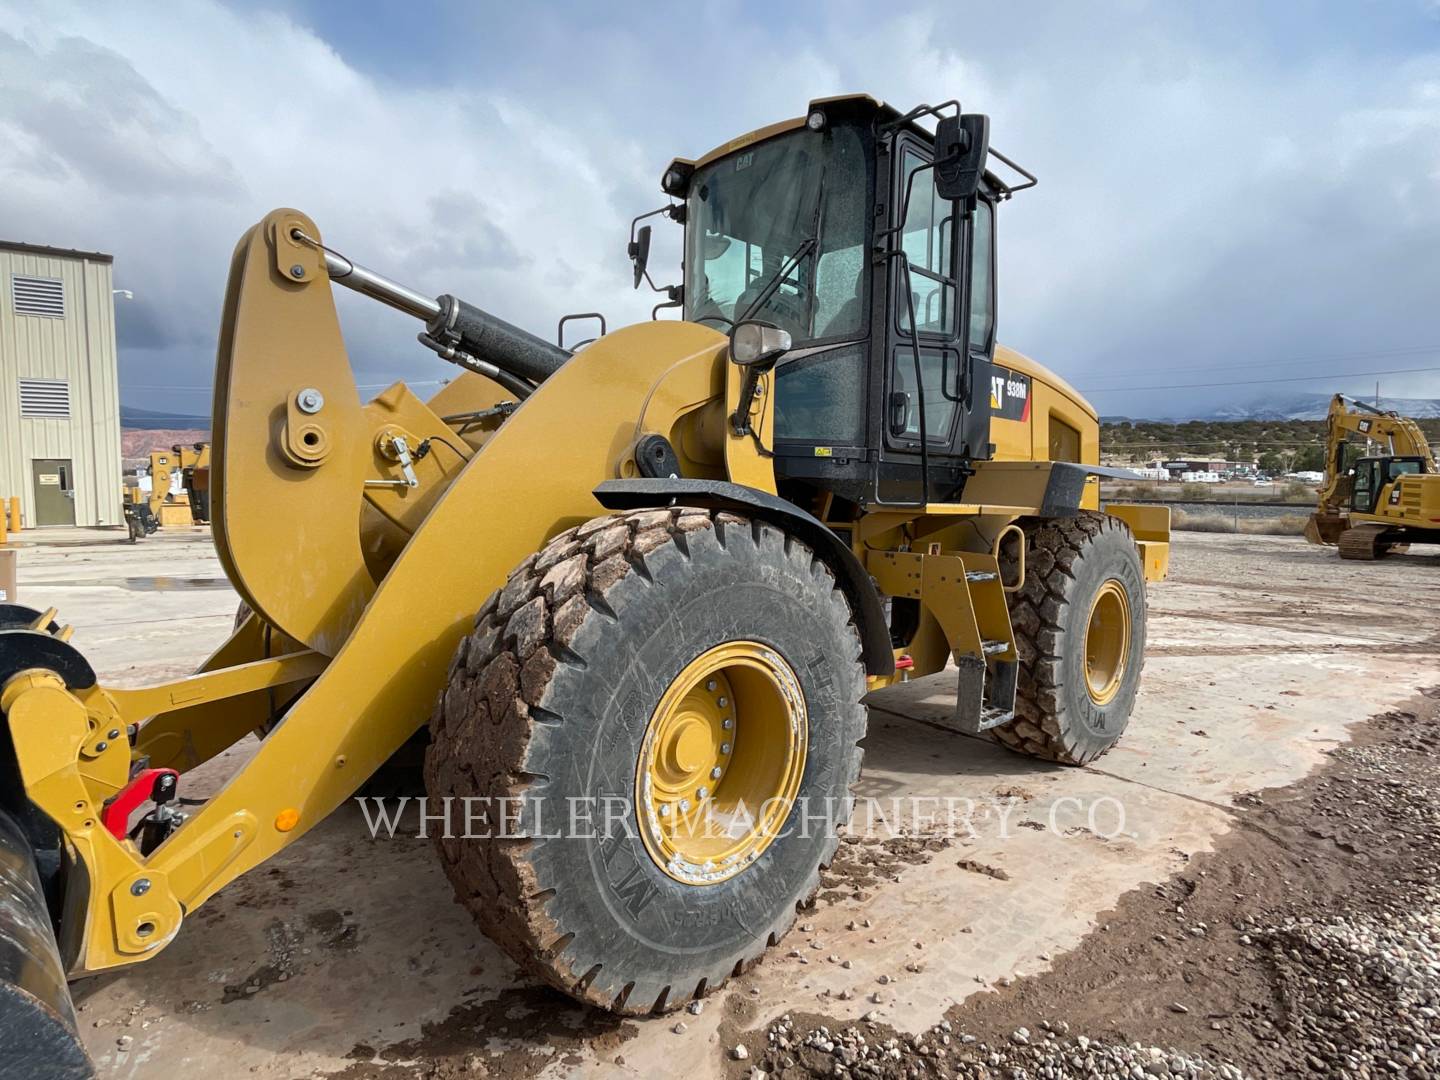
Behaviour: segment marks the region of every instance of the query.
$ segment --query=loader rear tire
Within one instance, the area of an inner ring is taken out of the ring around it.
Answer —
[[[1082,511],[1075,517],[1021,521],[1026,543],[1026,577],[1022,588],[1011,597],[1010,614],[1020,661],[1014,721],[992,730],[996,740],[1013,750],[1042,759],[1078,765],[1097,759],[1116,743],[1127,726],[1140,681],[1146,633],[1146,593],[1139,553],[1128,527],[1120,519],[1095,511]]]
[[[771,526],[722,512],[678,508],[631,512],[593,520],[561,534],[516,569],[479,612],[474,633],[461,641],[432,724],[425,779],[433,815],[437,800],[451,799],[450,836],[436,840],[442,863],[460,901],[490,937],[525,970],[586,1003],[631,1015],[668,1011],[710,992],[752,964],[789,928],[838,846],[837,830],[849,817],[865,726],[860,639],[849,606],[827,567],[808,547]],[[679,810],[683,794],[711,805],[773,785],[779,793],[767,828],[738,827],[735,854],[710,859],[684,848],[671,851],[656,806]],[[491,814],[467,839],[462,807]]]

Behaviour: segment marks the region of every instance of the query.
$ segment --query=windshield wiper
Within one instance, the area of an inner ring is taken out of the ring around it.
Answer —
[[[818,238],[821,234],[826,192],[826,170],[822,169],[819,179],[812,222],[812,235],[801,243],[771,278],[758,296],[734,322],[742,322],[764,305],[793,270],[818,247]],[[807,322],[812,312],[814,298],[812,289],[806,304]]]
[[[766,286],[739,317],[734,322],[743,322],[767,302],[789,274],[814,250],[818,243],[818,237],[812,236],[801,243],[767,282]]]

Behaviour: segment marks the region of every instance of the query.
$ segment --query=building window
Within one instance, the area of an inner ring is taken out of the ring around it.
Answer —
[[[31,418],[70,418],[70,393],[68,383],[62,380],[34,379],[21,378],[19,382],[21,416]]]
[[[17,315],[59,318],[65,318],[65,298],[63,281],[59,279],[33,277],[14,275],[11,280],[13,309]]]

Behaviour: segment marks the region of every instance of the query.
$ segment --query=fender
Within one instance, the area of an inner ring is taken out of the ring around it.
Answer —
[[[855,616],[862,640],[863,658],[867,674],[886,677],[894,673],[894,659],[888,624],[878,591],[868,573],[847,545],[817,518],[776,495],[729,481],[680,478],[640,478],[603,481],[594,490],[595,497],[606,509],[621,510],[679,504],[708,509],[729,509],[774,524],[808,544],[832,571]]]

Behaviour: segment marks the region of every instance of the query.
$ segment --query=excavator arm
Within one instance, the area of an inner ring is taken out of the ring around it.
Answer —
[[[1344,489],[1348,475],[1344,460],[1344,448],[1351,435],[1360,435],[1382,447],[1385,456],[1420,457],[1428,474],[1438,471],[1426,437],[1415,422],[1392,411],[1383,411],[1337,393],[1331,403],[1327,419],[1325,463],[1325,477],[1320,490],[1319,512],[1340,512],[1347,493]]]

